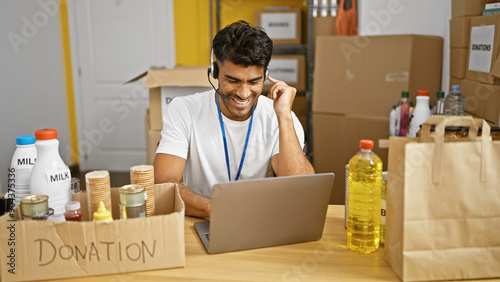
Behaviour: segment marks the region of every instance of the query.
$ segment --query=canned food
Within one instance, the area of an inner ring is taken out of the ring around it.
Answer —
[[[140,185],[130,184],[132,185],[126,185],[120,188],[119,187],[120,199],[120,219],[135,218],[139,218],[146,217],[146,197],[145,187]]]
[[[469,131],[468,127],[452,126],[446,126],[445,129],[445,138],[448,139],[455,139],[468,138],[468,131]],[[434,125],[431,125],[430,130],[429,137],[433,139],[435,138],[435,131],[436,125],[432,124]],[[422,133],[421,128],[422,127],[420,124],[420,130],[418,131],[416,137],[420,137]]]
[[[347,228],[348,222],[348,206],[349,188],[349,165],[348,163],[345,167],[345,228]]]
[[[44,220],[53,213],[53,209],[48,208],[48,196],[44,195],[31,195],[25,197],[21,199],[20,204],[21,202],[21,210],[22,216],[28,218]]]
[[[491,130],[491,134],[492,140],[500,140],[500,127],[492,127]]]

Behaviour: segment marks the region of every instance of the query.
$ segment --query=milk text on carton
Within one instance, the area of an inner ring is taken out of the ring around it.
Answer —
[[[83,261],[88,260],[89,262],[114,261],[142,261],[142,263],[146,263],[146,259],[154,257],[156,249],[156,240],[153,240],[152,244],[148,244],[142,240],[138,242],[123,244],[119,242],[106,241],[92,242],[88,245],[57,245],[47,239],[40,238],[33,241],[39,246],[38,251],[38,266],[44,266],[49,265],[60,260],[70,260]]]

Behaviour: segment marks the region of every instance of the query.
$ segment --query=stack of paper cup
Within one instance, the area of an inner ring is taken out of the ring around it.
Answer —
[[[110,182],[109,172],[104,170],[100,171],[94,171],[90,172],[85,175],[86,183],[87,196],[88,202],[89,218],[91,219],[94,212],[98,210],[100,201],[103,201],[107,211],[112,211],[111,199]]]
[[[147,195],[146,202],[146,213],[148,217],[155,215],[155,208],[154,185],[154,167],[151,165],[138,165],[134,166],[130,169],[131,179],[131,184],[136,184],[140,185],[144,187]]]

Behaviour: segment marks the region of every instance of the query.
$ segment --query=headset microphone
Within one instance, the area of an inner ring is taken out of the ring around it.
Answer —
[[[229,101],[230,99],[229,97],[219,92],[212,83],[210,79],[211,68],[209,68],[207,72],[208,78],[208,80],[210,84],[213,88],[215,92],[219,94],[224,100]]]

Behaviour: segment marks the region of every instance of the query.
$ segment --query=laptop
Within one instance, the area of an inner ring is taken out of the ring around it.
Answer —
[[[334,179],[334,173],[323,173],[321,174],[265,178],[250,180],[243,180],[214,185],[212,192],[211,217],[209,221],[197,222],[194,225],[209,254],[236,251],[312,241],[319,240],[322,235]]]

